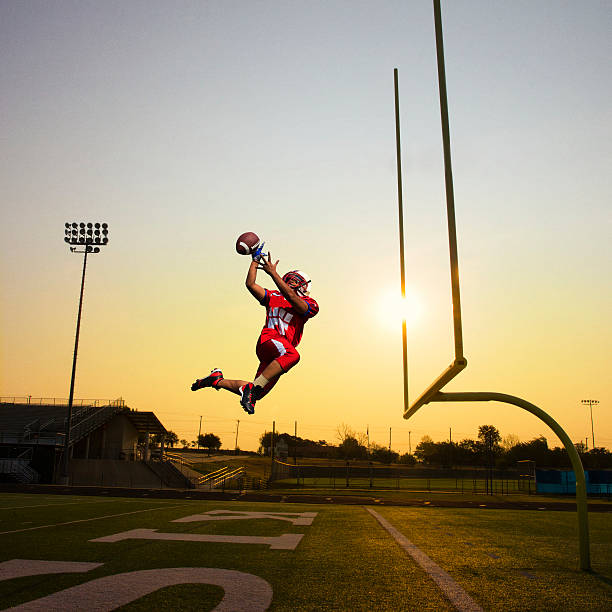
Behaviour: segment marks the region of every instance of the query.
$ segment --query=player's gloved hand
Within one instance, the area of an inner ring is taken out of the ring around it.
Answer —
[[[263,252],[263,248],[266,242],[262,242],[252,254],[252,259],[258,261],[259,261],[260,257],[265,255]]]

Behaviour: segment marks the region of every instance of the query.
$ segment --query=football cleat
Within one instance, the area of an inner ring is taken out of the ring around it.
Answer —
[[[254,408],[256,400],[253,395],[254,385],[249,382],[242,387],[241,392],[241,396],[240,403],[244,410],[250,415],[254,414]]]
[[[219,381],[223,380],[223,375],[221,369],[214,369],[209,376],[201,379],[197,379],[191,386],[191,391],[196,391],[202,388],[211,387],[219,390],[218,385]]]

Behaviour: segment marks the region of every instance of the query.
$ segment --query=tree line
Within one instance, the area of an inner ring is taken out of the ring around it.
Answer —
[[[448,441],[435,442],[428,436],[424,436],[415,448],[414,453],[400,454],[387,447],[376,444],[368,444],[366,434],[356,432],[342,423],[337,430],[338,445],[329,444],[324,440],[315,441],[284,433],[265,432],[260,438],[260,452],[269,456],[273,442],[275,447],[283,440],[286,445],[289,456],[330,458],[352,460],[369,460],[387,464],[396,463],[407,465],[421,464],[434,467],[483,466],[502,469],[516,466],[519,461],[534,461],[538,467],[561,468],[571,468],[571,461],[564,447],[549,448],[547,439],[540,435],[524,443],[512,434],[503,439],[498,429],[492,425],[480,425],[476,439],[467,438],[457,442]],[[599,469],[612,468],[612,453],[601,446],[588,451],[581,441],[575,445],[585,469]]]
[[[480,425],[476,439],[467,438],[457,442],[448,441],[435,442],[428,436],[424,436],[417,445],[413,453],[402,454],[376,443],[368,444],[368,434],[356,431],[344,424],[340,424],[336,431],[337,445],[323,440],[316,441],[285,433],[266,432],[259,437],[260,453],[269,455],[272,447],[283,441],[287,448],[289,456],[298,456],[304,458],[329,458],[349,460],[366,460],[389,464],[393,463],[407,465],[420,464],[435,467],[474,466],[484,466],[502,469],[513,467],[520,461],[534,461],[538,467],[559,468],[571,468],[571,462],[565,448],[557,446],[549,449],[547,438],[540,436],[524,443],[512,434],[503,438],[494,425]],[[585,469],[603,469],[612,468],[612,452],[600,446],[589,450],[582,441],[575,445]],[[165,444],[170,447],[180,443],[185,448],[204,448],[210,453],[219,451],[221,445],[221,439],[214,433],[200,434],[195,441],[179,440],[175,432],[169,431],[165,436]],[[157,434],[150,439],[153,448],[161,444],[161,435]]]

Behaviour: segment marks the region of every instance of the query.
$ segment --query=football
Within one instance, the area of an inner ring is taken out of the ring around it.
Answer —
[[[260,243],[259,237],[253,232],[245,232],[239,236],[236,242],[236,250],[238,254],[245,255],[250,255],[256,250]]]

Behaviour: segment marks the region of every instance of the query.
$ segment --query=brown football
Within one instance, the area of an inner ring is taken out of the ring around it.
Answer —
[[[248,255],[252,254],[259,245],[260,241],[259,237],[253,232],[245,232],[239,236],[236,242],[236,250],[238,254],[244,255]]]

